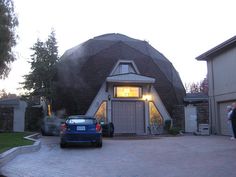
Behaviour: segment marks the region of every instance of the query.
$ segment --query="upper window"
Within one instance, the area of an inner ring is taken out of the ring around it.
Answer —
[[[113,74],[113,75],[122,74],[132,73],[136,73],[134,68],[132,64],[130,63],[120,63],[119,66],[118,66]]]
[[[142,88],[140,87],[136,87],[132,86],[134,87],[124,86],[118,86],[114,87],[114,97],[121,98],[138,98],[142,97]]]
[[[120,73],[129,73],[129,65],[127,64],[121,64],[120,67]]]

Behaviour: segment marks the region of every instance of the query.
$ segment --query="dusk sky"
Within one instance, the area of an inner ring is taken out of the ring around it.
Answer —
[[[12,93],[18,93],[22,92],[16,88],[22,87],[18,83],[23,81],[23,75],[28,74],[30,70],[29,58],[32,53],[30,49],[38,38],[45,40],[53,27],[55,30],[58,43],[60,56],[68,49],[85,41],[96,36],[108,33],[120,33],[136,39],[145,40],[170,60],[179,73],[183,83],[199,82],[206,76],[207,72],[206,67],[206,63],[202,61],[195,61],[197,56],[212,48],[230,38],[236,34],[236,25],[235,21],[236,13],[236,1],[232,0],[169,0],[121,0],[117,1],[111,0],[88,0],[84,1],[76,0],[14,0],[15,4],[15,10],[18,15],[19,23],[17,30],[19,37],[16,49],[17,59],[12,65],[12,70],[9,75],[5,80],[0,80],[0,88]]]

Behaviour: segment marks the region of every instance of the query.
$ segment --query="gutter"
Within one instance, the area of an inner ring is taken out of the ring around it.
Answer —
[[[233,36],[233,37],[216,46],[217,47],[214,47],[206,52],[202,54],[195,58],[198,60],[204,60],[206,61],[210,59],[212,57],[210,56],[216,55],[220,53],[224,50],[226,50],[231,47],[235,45],[236,45],[236,36]]]

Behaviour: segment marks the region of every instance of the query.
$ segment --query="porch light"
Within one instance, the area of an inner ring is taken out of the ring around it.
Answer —
[[[150,101],[152,98],[152,96],[150,95],[143,95],[143,100],[148,101]]]
[[[48,108],[48,116],[50,116],[50,118],[52,114],[51,111],[51,105],[49,103]]]

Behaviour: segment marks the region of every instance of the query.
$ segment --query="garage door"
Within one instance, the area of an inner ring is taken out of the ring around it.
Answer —
[[[145,130],[144,127],[145,126],[144,121],[144,106],[143,102],[137,101],[137,102],[117,101],[113,101],[112,104],[112,119],[115,129],[115,133],[118,134],[126,133],[135,134],[143,134]]]
[[[232,104],[233,102],[233,101],[231,102],[227,102],[219,103],[219,112],[220,126],[220,130],[222,135],[232,135],[232,130],[230,128],[228,123],[227,122],[227,106]]]

